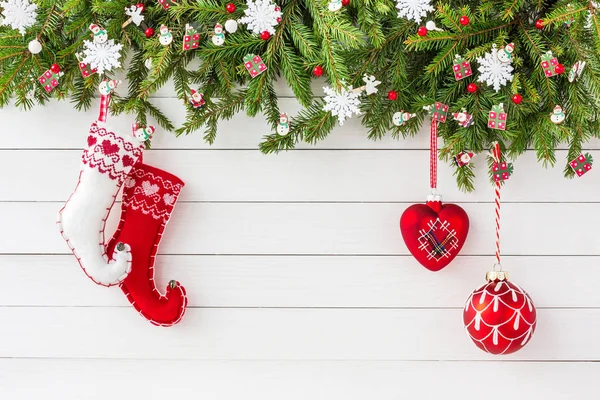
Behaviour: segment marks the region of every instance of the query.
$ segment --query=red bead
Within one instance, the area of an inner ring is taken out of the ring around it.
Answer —
[[[461,25],[465,26],[468,25],[469,25],[470,21],[469,17],[467,16],[462,16],[459,21]]]
[[[136,6],[137,8],[141,8],[142,10],[140,11],[145,12],[145,5],[142,3],[137,3]]]
[[[55,63],[51,65],[50,69],[52,73],[58,74],[61,70],[60,65]]]
[[[516,352],[525,346],[530,340],[536,328],[537,317],[536,308],[528,294],[518,286],[508,281],[494,280],[474,290],[470,295],[463,310],[463,321],[468,334],[475,345],[485,352],[493,354],[508,354]]]
[[[321,77],[323,74],[324,73],[323,68],[322,66],[316,66],[313,70],[313,74],[318,77]]]
[[[271,35],[268,31],[263,31],[260,35],[261,39],[265,40],[265,41],[270,39]]]
[[[565,69],[565,68],[563,64],[559,64],[555,66],[554,71],[556,74],[560,74],[564,73]]]
[[[226,11],[229,13],[233,13],[235,12],[237,8],[235,4],[231,3],[228,3],[226,6]]]
[[[478,86],[476,84],[472,83],[469,83],[467,87],[467,91],[470,93],[474,93],[478,90]]]
[[[145,36],[148,38],[150,38],[154,36],[155,32],[153,28],[149,27],[145,30]]]
[[[342,6],[346,7],[347,6],[350,4],[350,0],[342,0]]]
[[[521,103],[523,99],[521,95],[517,93],[512,96],[512,102],[515,104],[521,104]]]
[[[397,100],[398,94],[396,91],[392,90],[390,91],[389,91],[387,96],[389,100],[393,101]]]
[[[544,28],[544,24],[542,19],[538,19],[537,21],[536,19],[535,26],[538,30],[542,30]]]
[[[417,34],[422,37],[427,35],[428,31],[426,27],[424,26],[420,26],[418,29]]]

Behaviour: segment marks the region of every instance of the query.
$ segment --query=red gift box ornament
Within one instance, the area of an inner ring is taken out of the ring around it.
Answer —
[[[177,2],[174,0],[158,0],[159,4],[161,4],[165,10],[167,10],[171,7],[177,5]]]
[[[38,78],[38,82],[43,86],[47,93],[51,93],[54,88],[58,86],[59,82],[59,78],[65,73],[61,72],[55,73],[48,69]]]
[[[472,75],[472,71],[471,67],[470,62],[465,59],[460,55],[456,54],[453,63],[453,70],[455,78],[457,81],[465,78]]]
[[[581,154],[575,159],[570,162],[569,164],[579,178],[580,177],[592,169],[593,159],[590,153],[586,153],[585,155]]]
[[[86,63],[82,62],[82,61],[84,57],[82,53],[76,53],[76,58],[78,59],[80,72],[84,78],[86,78],[95,73],[97,73],[97,69],[91,67],[90,63]]]
[[[512,174],[514,169],[512,163],[500,162],[494,162],[492,166],[492,173],[494,181],[497,182],[508,180]]]
[[[507,117],[507,113],[505,112],[503,107],[503,103],[499,103],[501,104],[492,106],[492,110],[489,112],[488,127],[492,129],[506,130]]]
[[[195,26],[190,24],[186,24],[185,34],[183,38],[183,47],[184,51],[187,51],[198,48],[200,43],[200,35],[198,30]]]
[[[541,65],[545,73],[546,77],[552,77],[560,74],[556,72],[556,68],[559,64],[557,58],[553,55],[552,51],[549,51],[541,56]]]
[[[254,78],[266,71],[268,67],[264,63],[260,56],[252,54],[248,54],[243,59],[245,67],[250,74],[252,78]]]
[[[423,107],[423,109],[427,110],[433,121],[445,123],[447,119],[448,115],[449,106],[440,102],[436,102],[435,104],[428,106]]]

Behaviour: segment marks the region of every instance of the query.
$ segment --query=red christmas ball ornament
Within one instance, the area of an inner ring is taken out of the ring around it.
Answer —
[[[136,8],[139,8],[137,9],[141,8],[141,11],[144,12],[145,12],[145,5],[142,3],[137,3],[136,6]]]
[[[559,64],[555,66],[554,71],[556,74],[560,74],[564,73],[565,69],[565,68],[563,64]]]
[[[50,70],[55,74],[56,74],[60,73],[61,69],[59,65],[60,64],[55,63],[51,65]]]
[[[467,87],[467,91],[470,93],[474,93],[478,90],[478,86],[476,84],[472,83],[469,83]]]
[[[521,95],[517,93],[512,96],[512,102],[515,104],[521,104],[521,103],[523,99]]]
[[[324,72],[323,67],[319,65],[320,66],[316,66],[313,70],[313,74],[317,77],[321,77],[322,76]]]
[[[270,39],[271,35],[268,31],[263,31],[260,35],[261,39],[265,41]]]
[[[427,35],[428,31],[426,27],[424,26],[420,26],[418,29],[417,34],[422,37]]]
[[[346,7],[347,6],[350,4],[350,0],[342,0],[342,6]]]
[[[538,19],[537,21],[536,19],[535,26],[538,30],[542,30],[544,27],[544,23],[542,19]]]
[[[226,11],[229,13],[233,13],[235,12],[237,8],[235,4],[231,3],[228,3],[226,6]]]
[[[488,283],[481,286],[473,291],[468,298],[463,313],[463,321],[468,334],[473,342],[482,350],[495,355],[513,353],[524,347],[530,340],[535,330],[536,324],[536,309],[529,295],[522,289],[508,280],[506,272],[500,271],[487,273]]]
[[[469,25],[470,21],[469,17],[465,15],[464,15],[460,18],[459,23],[464,26]]]
[[[145,36],[148,38],[154,37],[155,31],[152,27],[148,27],[145,31]]]
[[[398,93],[396,91],[392,90],[388,92],[387,96],[389,100],[393,101],[397,100],[398,96]]]

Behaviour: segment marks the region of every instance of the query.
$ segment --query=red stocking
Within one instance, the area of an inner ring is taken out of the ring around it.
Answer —
[[[180,321],[187,305],[186,290],[176,281],[169,281],[164,297],[158,290],[154,280],[154,268],[155,258],[161,238],[178,196],[184,184],[178,177],[161,170],[138,162],[131,171],[124,184],[121,219],[117,231],[108,246],[109,255],[116,244],[125,240],[131,247],[133,265],[130,273],[121,285],[122,290],[136,310],[153,324],[161,326],[171,326]]]

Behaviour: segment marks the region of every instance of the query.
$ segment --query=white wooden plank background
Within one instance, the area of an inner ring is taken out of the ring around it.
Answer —
[[[493,192],[486,178],[484,156],[476,158],[477,190],[469,195],[456,190],[449,165],[440,166],[440,187],[446,201],[461,203],[471,218],[471,232],[462,254],[450,267],[436,274],[423,269],[409,255],[399,235],[398,218],[409,204],[422,201],[428,192],[428,132],[405,140],[368,141],[358,120],[352,120],[316,147],[301,144],[295,151],[265,157],[255,149],[266,131],[264,121],[239,115],[223,124],[215,146],[204,144],[201,133],[179,138],[159,131],[144,159],[179,176],[187,183],[159,251],[157,280],[163,285],[176,278],[187,288],[191,307],[180,325],[170,329],[154,328],[136,315],[117,288],[96,287],[84,276],[54,227],[55,214],[75,186],[81,149],[95,112],[78,113],[67,103],[54,103],[26,114],[10,107],[0,111],[0,217],[5,227],[0,232],[0,390],[1,399],[106,399],[183,397],[209,399],[397,399],[478,398],[500,399],[507,394],[489,382],[507,383],[513,399],[595,399],[600,350],[597,334],[600,324],[600,293],[597,289],[600,240],[594,229],[599,223],[600,176],[595,170],[579,180],[562,179],[566,150],[558,150],[558,167],[542,169],[531,150],[515,162],[515,173],[502,192],[504,202],[502,214],[504,263],[515,281],[528,290],[539,308],[538,329],[531,343],[521,352],[501,358],[485,355],[469,342],[462,328],[461,309],[468,293],[483,281],[484,272],[494,263]],[[184,117],[184,108],[166,87],[154,100],[178,125]],[[282,99],[282,110],[294,115],[300,108],[292,97]],[[127,130],[132,121],[125,116],[111,119],[112,124]],[[585,149],[600,149],[600,141],[592,141]],[[114,225],[118,213],[113,213],[109,225]]]

